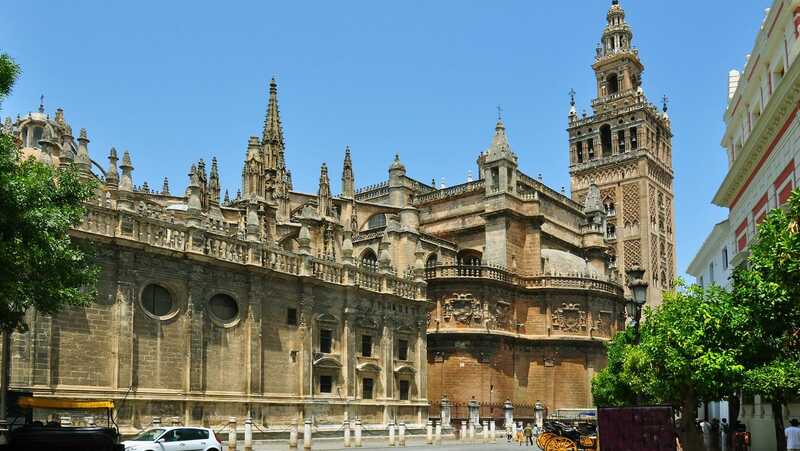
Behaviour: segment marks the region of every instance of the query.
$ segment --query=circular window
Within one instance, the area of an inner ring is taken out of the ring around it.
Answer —
[[[239,312],[238,305],[234,299],[230,296],[225,294],[218,294],[213,296],[209,302],[209,310],[212,315],[221,321],[225,322],[229,322],[237,318]]]
[[[146,286],[142,293],[141,298],[142,307],[150,314],[157,317],[162,317],[168,315],[174,309],[174,303],[171,295],[169,291],[163,287],[155,284],[151,284]]]

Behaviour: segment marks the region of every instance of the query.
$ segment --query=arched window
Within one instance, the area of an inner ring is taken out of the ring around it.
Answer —
[[[361,255],[360,261],[362,268],[369,270],[377,270],[378,264],[377,257],[375,253],[372,249],[366,249]]]
[[[618,77],[616,73],[612,73],[607,77],[607,81],[608,91],[609,95],[619,93],[619,81]]]
[[[426,273],[426,277],[435,277],[435,268],[438,263],[438,257],[436,253],[432,253],[427,259],[425,263]]]
[[[611,127],[607,124],[600,127],[600,133],[602,149],[602,157],[609,157],[612,153],[612,140]]]
[[[40,148],[40,144],[39,142],[43,137],[44,129],[41,127],[37,126],[33,128],[33,133],[31,141],[29,146],[32,147],[36,148]]]
[[[379,213],[370,217],[367,223],[367,229],[373,229],[383,227],[386,225],[386,219],[385,214]]]
[[[583,144],[581,141],[577,141],[579,142],[576,142],[576,159],[577,163],[583,163]]]

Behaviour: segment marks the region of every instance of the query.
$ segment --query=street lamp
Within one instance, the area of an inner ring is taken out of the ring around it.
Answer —
[[[639,330],[639,326],[641,318],[641,311],[646,302],[648,283],[643,280],[645,272],[646,271],[637,265],[627,270],[628,282],[628,286],[632,294],[632,298],[628,300],[626,307],[629,316],[634,317],[634,323],[635,343],[638,344],[640,340]]]

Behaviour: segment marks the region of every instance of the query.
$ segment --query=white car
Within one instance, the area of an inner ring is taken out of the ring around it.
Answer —
[[[160,427],[146,430],[130,440],[124,441],[125,451],[222,451],[222,446],[216,435],[212,429],[199,427]]]

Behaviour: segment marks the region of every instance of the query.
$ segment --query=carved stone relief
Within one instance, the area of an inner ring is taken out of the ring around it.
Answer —
[[[578,333],[586,330],[587,324],[587,316],[586,312],[582,310],[579,304],[563,303],[560,307],[555,310],[552,315],[552,323],[554,328],[567,333]]]
[[[481,302],[475,298],[470,294],[455,294],[443,302],[443,319],[446,321],[454,321],[466,325],[480,325],[483,319],[483,310]]]

